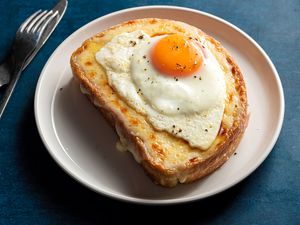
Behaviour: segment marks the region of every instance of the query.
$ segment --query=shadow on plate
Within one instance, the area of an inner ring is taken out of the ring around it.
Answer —
[[[154,184],[146,175],[139,164],[137,164],[129,152],[119,152],[115,147],[117,136],[113,130],[103,118],[99,112],[79,90],[79,85],[72,79],[62,83],[56,94],[53,109],[53,119],[58,138],[62,146],[62,152],[66,152],[71,159],[86,173],[82,178],[101,189],[108,189],[114,194],[131,197],[154,200],[171,199],[194,195],[193,191],[203,183],[197,183],[179,186],[173,189],[164,188]],[[201,182],[205,182],[204,178]]]

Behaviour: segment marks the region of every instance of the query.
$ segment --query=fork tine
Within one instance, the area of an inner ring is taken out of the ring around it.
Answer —
[[[39,29],[40,33],[40,37],[41,37],[43,32],[48,25],[53,19],[57,18],[58,12],[59,11],[55,11],[49,18],[42,23],[40,28]],[[45,40],[44,41],[45,43]]]
[[[41,9],[37,11],[29,17],[22,23],[17,32],[17,33],[19,32],[23,32],[27,25],[39,14],[41,13],[39,12],[43,11]]]
[[[49,11],[45,10],[43,11],[37,15],[31,20],[29,25],[26,27],[26,31],[29,32],[30,32],[30,31],[32,28],[40,19],[41,18]]]
[[[43,31],[52,19],[57,15],[57,10],[54,14],[52,10],[50,11],[42,17],[41,18],[35,25],[33,29],[31,30],[34,32],[38,30]]]

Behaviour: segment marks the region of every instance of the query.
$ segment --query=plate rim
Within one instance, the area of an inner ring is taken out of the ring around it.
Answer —
[[[67,37],[53,52],[45,64],[40,74],[36,87],[34,101],[34,111],[35,119],[38,131],[44,145],[51,156],[58,165],[69,175],[81,184],[95,192],[111,198],[131,203],[151,205],[161,205],[185,203],[207,198],[214,195],[222,192],[234,186],[246,178],[258,168],[271,152],[279,136],[284,120],[285,106],[284,93],[281,81],[278,73],[273,63],[270,58],[259,44],[255,40],[242,30],[233,24],[217,16],[203,11],[185,7],[166,5],[151,5],[149,6],[145,6],[133,7],[115,11],[97,18],[80,27]],[[248,170],[244,175],[236,179],[228,185],[218,189],[208,192],[202,196],[197,195],[195,196],[186,197],[171,199],[165,199],[161,200],[155,199],[147,199],[132,197],[125,195],[113,193],[105,190],[101,190],[91,183],[82,178],[62,163],[59,158],[51,149],[43,133],[43,129],[40,123],[42,123],[39,117],[38,108],[39,92],[43,78],[49,64],[56,53],[61,47],[83,30],[88,28],[99,21],[120,14],[143,10],[156,9],[160,9],[185,11],[203,15],[204,16],[220,22],[225,25],[230,27],[237,31],[255,46],[265,59],[271,70],[274,76],[279,93],[279,119],[277,123],[276,129],[264,152],[261,156]]]

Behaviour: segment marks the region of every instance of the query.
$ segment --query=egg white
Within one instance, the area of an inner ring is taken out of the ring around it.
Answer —
[[[208,148],[217,136],[221,123],[225,105],[226,89],[224,75],[217,61],[210,52],[206,50],[203,66],[193,75],[183,78],[172,77],[164,75],[155,70],[151,63],[150,54],[151,47],[161,38],[160,36],[152,38],[142,31],[138,30],[131,33],[124,33],[115,37],[96,53],[96,59],[105,69],[109,83],[128,104],[140,113],[146,115],[149,121],[156,129],[166,131],[187,141],[192,147],[196,147],[204,150]]]

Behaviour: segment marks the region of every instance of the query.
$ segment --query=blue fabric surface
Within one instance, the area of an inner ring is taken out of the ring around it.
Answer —
[[[164,221],[175,221],[185,224],[300,224],[300,109],[299,98],[300,76],[300,0],[276,0],[272,1],[250,0],[241,1],[235,0],[204,0],[200,1],[176,0],[161,1],[157,0],[126,0],[122,1],[102,0],[70,0],[65,16],[45,45],[23,74],[0,122],[0,224],[78,224],[111,223],[153,224]],[[260,167],[249,177],[229,190],[208,199],[187,204],[163,207],[133,205],[106,198],[85,188],[63,172],[50,156],[41,141],[35,124],[33,107],[34,93],[39,75],[47,59],[59,44],[74,31],[91,20],[117,10],[136,6],[163,4],[189,7],[211,13],[233,23],[251,36],[263,47],[274,63],[280,75],[285,93],[286,107],[284,125],[280,136],[272,152]],[[32,1],[3,0],[0,3],[0,58],[4,56],[19,24],[29,15],[39,8],[48,9],[54,4],[56,0]],[[137,220],[136,214],[145,219]]]

